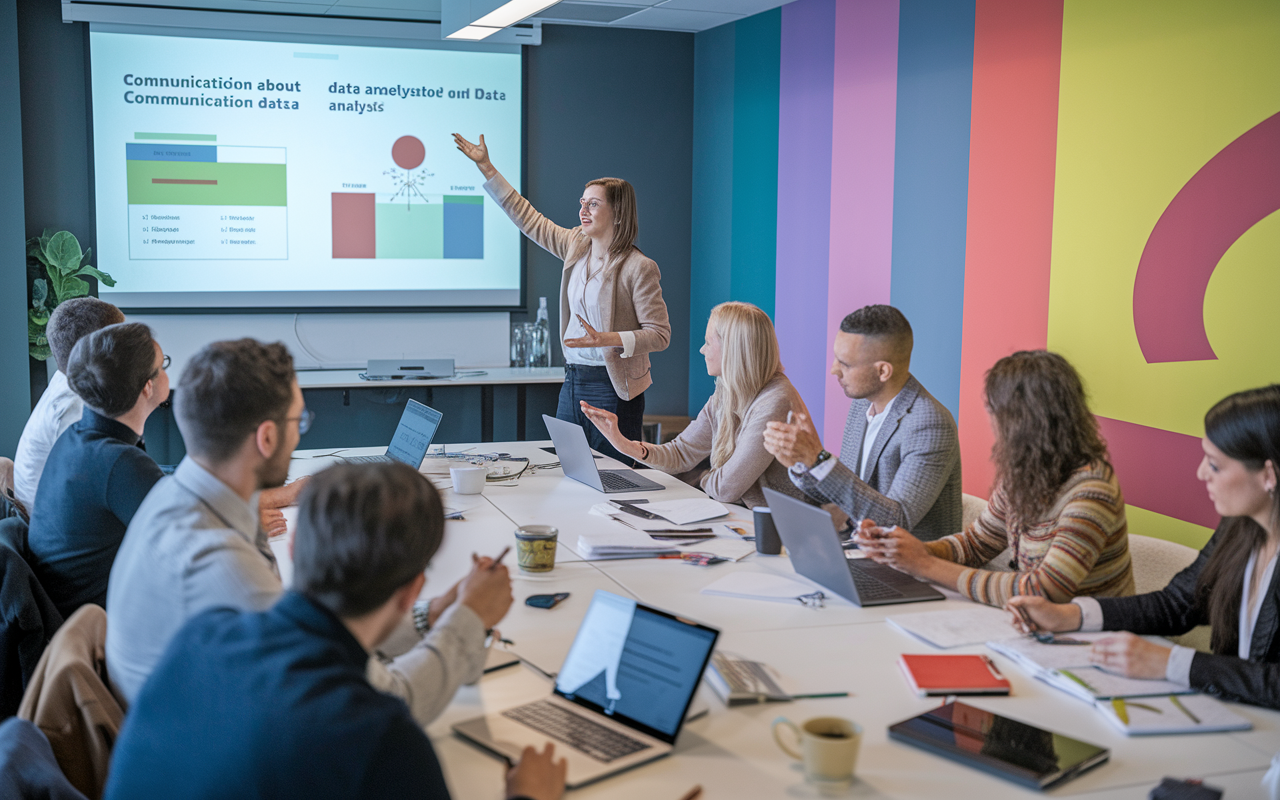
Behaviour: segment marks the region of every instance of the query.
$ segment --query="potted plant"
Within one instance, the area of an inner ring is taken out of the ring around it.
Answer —
[[[108,274],[85,264],[92,251],[82,252],[80,244],[75,236],[66,230],[52,233],[47,229],[39,236],[27,240],[28,267],[31,307],[28,312],[29,351],[32,358],[43,362],[51,356],[46,335],[46,327],[53,310],[64,300],[89,295],[90,285],[81,276],[92,276],[110,287],[115,285],[114,279]]]

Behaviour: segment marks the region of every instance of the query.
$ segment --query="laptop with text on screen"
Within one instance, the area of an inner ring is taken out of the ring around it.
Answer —
[[[544,414],[543,418],[565,475],[599,491],[609,493],[662,490],[665,486],[640,475],[636,471],[628,469],[616,470],[601,470],[597,467],[583,428],[577,424],[554,418]]]
[[[763,489],[779,536],[786,548],[797,573],[861,607],[946,599],[944,595],[931,586],[893,568],[865,559],[847,559],[841,546],[829,511],[767,488]]]
[[[409,399],[391,442],[384,455],[343,457],[345,461],[352,463],[381,463],[397,461],[407,464],[415,469],[419,469],[442,418],[442,413],[415,400]]]
[[[526,745],[541,750],[548,741],[557,745],[557,755],[568,759],[567,787],[575,788],[670,754],[715,645],[720,631],[602,590],[596,591],[550,694],[543,699],[453,725],[454,733],[515,764]]]

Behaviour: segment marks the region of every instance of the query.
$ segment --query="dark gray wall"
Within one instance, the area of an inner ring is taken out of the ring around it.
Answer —
[[[641,210],[640,247],[659,264],[674,333],[669,348],[653,357],[654,385],[646,394],[648,413],[683,414],[687,410],[690,243],[692,172],[692,100],[693,38],[692,34],[545,25],[542,46],[528,48],[526,82],[528,97],[526,191],[533,205],[562,225],[576,225],[577,200],[587,179],[608,175],[626,178],[636,186]],[[87,25],[62,23],[57,0],[18,0],[22,102],[23,165],[26,171],[25,216],[27,235],[37,235],[44,227],[65,228],[76,234],[84,247],[95,246],[90,148],[91,122],[87,92]],[[528,241],[528,318],[532,321],[540,296],[548,296],[553,332],[558,330],[558,288],[561,264]],[[44,387],[43,369],[33,372],[32,387],[35,397]],[[558,347],[554,349],[556,363],[562,363]]]
[[[636,189],[640,215],[639,245],[661,268],[663,293],[674,330],[668,349],[652,357],[654,385],[646,393],[646,413],[684,415],[688,409],[689,310],[693,119],[693,34],[565,26],[544,26],[541,46],[528,48],[527,64],[528,110],[526,180],[527,198],[544,214],[562,226],[577,226],[578,200],[587,181],[604,175],[628,179]],[[558,289],[563,263],[527,241],[530,317],[536,312],[539,296],[548,296],[553,331],[558,331]],[[558,347],[554,363],[563,363]]]
[[[15,0],[0,0],[0,108],[5,110],[0,115],[0,377],[0,455],[12,456],[31,407],[27,378],[29,362],[25,322],[27,302],[23,196],[23,135],[19,92],[18,15]]]

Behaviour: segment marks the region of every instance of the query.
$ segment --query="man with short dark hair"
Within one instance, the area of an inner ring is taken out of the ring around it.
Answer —
[[[72,348],[85,335],[125,320],[123,313],[114,305],[92,297],[67,299],[57,306],[47,323],[46,334],[57,369],[27,420],[14,457],[13,492],[28,513],[33,511],[44,466],[57,439],[82,417],[83,402],[67,383],[67,370]]]
[[[83,417],[60,437],[51,450],[42,476],[41,489],[32,512],[28,543],[34,572],[64,618],[85,603],[105,604],[111,567],[127,528],[144,499],[162,475],[159,466],[138,446],[148,415],[169,396],[168,361],[146,324],[121,322],[86,335],[73,346],[67,366],[67,382],[84,402]]]
[[[131,704],[177,630],[197,613],[220,605],[253,612],[270,608],[284,590],[266,534],[258,524],[257,493],[285,482],[294,448],[311,421],[294,373],[292,359],[284,345],[242,340],[211,343],[187,362],[175,398],[175,415],[188,452],[173,474],[157,484],[131,524],[111,574],[106,652],[108,673],[120,697]],[[406,619],[387,649],[398,658],[370,660],[369,677],[375,686],[405,699],[420,724],[430,723],[451,700],[458,686],[479,679],[484,667],[486,631],[502,619],[513,601],[507,568],[500,565],[490,569],[478,565],[456,588],[419,611],[420,627]]]
[[[884,527],[901,526],[928,541],[962,530],[961,467],[957,428],[950,411],[929,394],[909,372],[913,335],[909,322],[899,310],[887,305],[868,305],[844,317],[835,340],[832,370],[847,397],[854,399],[847,418],[839,460],[824,449],[813,422],[803,413],[789,423],[769,422],[764,445],[790,471],[794,484],[820,503],[835,505],[853,520],[871,518]]]
[[[317,475],[303,493],[294,547],[294,586],[267,612],[244,612],[220,607],[195,616],[175,637],[129,713],[115,749],[106,797],[257,798],[449,798],[448,789],[432,746],[401,700],[379,693],[365,678],[365,664],[371,651],[390,636],[423,588],[425,568],[439,547],[445,524],[438,492],[416,470],[399,463],[334,466]],[[566,766],[549,748],[540,754],[530,748],[508,775],[507,798],[557,800],[563,795]]]

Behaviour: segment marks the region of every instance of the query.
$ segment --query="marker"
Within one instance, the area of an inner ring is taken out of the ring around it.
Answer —
[[[810,699],[827,698],[850,697],[850,692],[834,692],[832,693],[823,693],[797,694],[790,695],[791,699]]]

